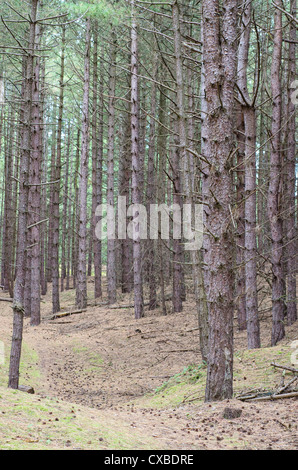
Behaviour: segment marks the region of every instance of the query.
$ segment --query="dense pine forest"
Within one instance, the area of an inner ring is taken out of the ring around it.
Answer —
[[[278,397],[282,412],[296,410],[298,369],[297,290],[297,185],[296,114],[298,105],[296,0],[163,0],[159,1],[125,0],[2,0],[0,7],[0,293],[0,362],[3,355],[0,387],[24,391],[26,362],[28,342],[44,355],[44,368],[56,366],[55,357],[45,356],[54,324],[67,343],[82,329],[78,347],[85,348],[85,330],[92,328],[102,335],[96,344],[111,353],[127,357],[118,340],[125,331],[132,340],[131,360],[145,381],[139,385],[148,391],[145,377],[152,378],[156,390],[169,389],[161,383],[188,374],[199,379],[202,407],[214,402],[222,406],[240,394],[246,407],[250,401]],[[272,373],[283,377],[283,383],[266,395],[255,377],[248,387],[237,388],[240,350],[254,360],[242,363],[245,375],[259,354],[267,354]],[[178,358],[153,373],[136,353],[144,339],[153,352],[156,345]],[[143,330],[150,324],[156,335],[170,335],[157,341]],[[55,354],[68,365],[61,340]],[[82,387],[91,393],[92,373]],[[282,351],[287,353],[281,365],[275,360]],[[179,336],[188,335],[188,340],[177,347]],[[95,403],[81,400],[72,401],[93,407]],[[201,448],[185,440],[187,449]],[[298,445],[297,436],[288,445],[293,448]],[[130,378],[123,364],[123,381]],[[107,337],[113,329],[121,336]],[[73,321],[79,322],[75,331]]]

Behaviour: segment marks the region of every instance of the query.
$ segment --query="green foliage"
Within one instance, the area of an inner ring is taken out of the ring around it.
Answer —
[[[183,383],[194,384],[198,382],[202,375],[202,370],[206,368],[206,363],[204,362],[200,364],[191,364],[185,367],[180,373],[176,374],[167,381],[165,382],[159,387],[155,391],[155,393],[159,393],[163,391],[169,387],[179,383]]]
[[[115,1],[113,2],[105,0],[93,0],[89,2],[79,0],[81,1],[73,1],[67,2],[67,6],[70,12],[76,15],[80,15],[84,14],[89,17],[95,19],[101,20],[102,23],[113,24],[111,25],[116,26],[122,22],[125,17],[130,13],[126,6],[125,2],[119,1]]]

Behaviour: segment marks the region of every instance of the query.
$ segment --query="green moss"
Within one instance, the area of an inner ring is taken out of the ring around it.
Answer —
[[[37,352],[30,347],[25,341],[23,341],[22,348],[20,367],[20,384],[27,384],[35,388],[39,385],[41,378],[41,374],[39,366],[39,358]],[[9,366],[10,343],[7,341],[5,344],[5,363],[2,365],[0,365],[0,386],[6,387],[8,382]]]
[[[53,399],[41,399],[36,396],[2,388],[1,395],[0,449],[12,449],[16,450],[31,449],[35,450],[54,449],[110,449],[154,449],[156,445],[151,437],[133,428],[127,423],[109,416],[109,414],[101,411],[58,401]]]

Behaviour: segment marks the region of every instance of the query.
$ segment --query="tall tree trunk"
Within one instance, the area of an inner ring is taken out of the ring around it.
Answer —
[[[157,87],[155,81],[153,80],[151,87],[150,125],[148,151],[148,164],[146,197],[147,203],[147,214],[150,214],[150,205],[156,203],[155,190],[156,192],[155,163],[156,137],[156,115]],[[157,246],[155,240],[150,239],[147,243],[147,249],[149,290],[149,310],[154,310],[157,306],[157,297],[156,266],[156,261],[155,253]],[[157,78],[158,65],[159,63],[157,55],[154,56],[153,73],[154,80]]]
[[[25,262],[27,226],[28,199],[29,193],[28,178],[30,158],[31,140],[32,93],[33,65],[34,57],[32,53],[28,53],[24,81],[24,96],[23,127],[21,147],[20,187],[19,192],[19,208],[18,231],[18,249],[16,279],[14,289],[13,312],[13,327],[9,374],[9,381],[8,386],[14,389],[18,389],[19,383],[19,370],[21,354],[23,333],[24,299]],[[36,20],[37,14],[38,0],[32,0],[31,5],[30,23],[28,43],[28,50],[33,52],[35,43]]]
[[[109,207],[113,211],[115,210],[114,197],[114,149],[115,143],[114,139],[115,117],[115,97],[116,75],[116,35],[114,31],[112,33],[112,39],[110,59],[109,84],[109,102],[108,111],[109,115],[108,124],[108,150],[107,173],[107,209],[108,207],[107,226],[108,237],[107,244],[107,282],[108,300],[109,304],[114,304],[117,298],[116,281],[116,254],[115,231],[115,218],[109,216],[110,212]]]
[[[47,291],[47,279],[46,275],[47,271],[47,266],[46,235],[47,203],[47,190],[45,184],[41,188],[41,220],[44,221],[41,226],[40,233],[40,248],[41,256],[40,263],[41,277],[40,281],[41,287],[41,295],[46,295]],[[43,156],[42,161],[42,181],[45,183],[47,182],[47,165],[48,135],[45,131],[44,125],[45,97],[45,60],[43,60],[41,64],[41,80],[40,103],[40,117],[41,121],[40,140],[40,144],[42,151]]]
[[[3,280],[4,290],[6,290],[13,296],[12,260],[13,256],[12,246],[14,219],[12,186],[13,178],[13,154],[12,143],[14,139],[14,126],[13,122],[14,114],[12,111],[10,117],[10,121],[8,121],[7,144],[5,147],[5,169],[4,173],[5,177],[4,212],[3,219],[4,217],[3,246],[3,254],[4,278]]]
[[[135,1],[131,0],[132,23],[131,26],[131,141],[132,145],[131,149],[132,157],[132,204],[140,204],[139,178],[140,169],[139,146],[139,99],[138,88],[139,84],[138,75],[138,37],[137,24],[135,14]],[[134,292],[135,314],[135,319],[140,319],[144,314],[143,286],[142,281],[142,255],[140,233],[140,225],[135,222],[135,234],[133,242],[133,257],[134,279]],[[137,217],[138,213],[134,215]]]
[[[268,214],[271,230],[271,241],[272,285],[272,331],[271,344],[276,345],[285,335],[284,321],[286,312],[285,303],[285,285],[282,262],[283,246],[283,223],[281,211],[281,177],[282,173],[281,148],[281,111],[282,107],[281,96],[281,79],[280,75],[281,65],[282,43],[282,14],[279,8],[282,8],[282,2],[279,0],[276,3],[274,22],[274,40],[271,75],[271,83],[273,106],[272,112],[271,139],[270,172],[269,177]]]
[[[159,101],[159,113],[158,117],[159,123],[158,130],[157,143],[158,165],[157,199],[157,203],[160,205],[165,203],[165,174],[164,169],[166,168],[167,154],[166,155],[167,147],[167,141],[164,137],[165,130],[164,128],[166,120],[166,100],[165,89],[161,86]],[[160,289],[160,295],[163,315],[167,314],[165,295],[166,275],[167,274],[166,267],[166,257],[164,251],[164,243],[159,235],[158,242],[159,277]],[[162,79],[165,79],[165,73],[162,71],[161,75]]]
[[[66,148],[66,159],[64,179],[64,184],[63,207],[62,226],[62,230],[61,253],[61,292],[65,291],[64,290],[64,281],[66,277],[66,263],[67,265],[66,254],[67,227],[68,215],[68,205],[69,193],[68,195],[69,187],[69,177],[70,155],[70,151],[71,131],[70,124],[68,127],[67,145]]]
[[[89,17],[86,21],[86,46],[85,53],[84,76],[83,118],[82,119],[82,139],[81,158],[80,173],[79,196],[79,244],[77,280],[76,291],[76,305],[80,308],[86,308],[87,304],[87,278],[86,274],[87,248],[87,198],[88,176],[88,165],[89,153],[88,149],[89,139],[89,100],[90,78],[90,56],[91,34],[91,21]]]
[[[297,307],[296,298],[297,294],[296,285],[296,281],[297,263],[294,262],[297,251],[297,243],[295,221],[296,208],[295,203],[296,195],[295,191],[296,185],[296,179],[295,164],[296,160],[295,153],[296,149],[295,134],[295,104],[290,98],[292,90],[289,90],[288,110],[287,115],[288,122],[287,143],[287,168],[286,166],[287,187],[286,202],[288,207],[287,222],[286,220],[287,228],[287,274],[288,278],[287,287],[287,321],[288,325],[292,325],[297,319]],[[290,27],[289,60],[288,83],[290,88],[296,77],[296,58],[295,54],[296,40],[296,25],[290,21]],[[291,0],[290,10],[291,15],[296,18],[296,0]]]
[[[249,95],[247,83],[248,81],[247,74],[249,50],[252,10],[252,2],[248,1],[245,6],[242,18],[241,37],[238,52],[238,85],[244,102],[242,107],[244,118],[245,144],[245,293],[246,297],[245,302],[246,310],[248,349],[260,348],[260,334],[258,314],[257,273],[257,252],[256,221],[257,217],[256,210],[256,124],[255,96],[252,101]]]
[[[40,282],[41,278],[40,261],[40,225],[41,203],[41,168],[43,152],[42,153],[41,130],[40,95],[40,59],[37,59],[34,73],[33,88],[33,101],[32,124],[32,147],[31,172],[32,173],[31,180],[32,185],[31,190],[31,203],[32,213],[31,222],[32,226],[31,231],[31,241],[32,245],[31,252],[31,325],[36,326],[40,324]],[[37,34],[40,35],[39,31],[37,26]]]
[[[120,165],[119,178],[119,194],[121,197],[125,197],[126,204],[125,213],[127,213],[130,199],[130,185],[132,173],[131,168],[131,122],[130,111],[126,103],[125,113],[123,117],[123,129],[121,139]],[[132,260],[132,242],[125,233],[125,237],[121,238],[121,281],[122,293],[128,293],[132,291],[133,285]]]
[[[72,225],[72,266],[73,286],[74,290],[76,288],[76,284],[78,261],[78,245],[79,223],[79,191],[78,182],[80,163],[80,136],[81,132],[79,127],[77,131],[76,154],[75,160],[74,183],[74,205]]]
[[[178,1],[176,0],[172,8],[173,14],[174,41],[175,49],[176,77],[178,126],[179,134],[179,143],[178,147],[183,169],[183,191],[185,204],[190,204],[193,210],[194,199],[193,190],[194,183],[192,179],[193,174],[191,171],[191,159],[189,151],[187,151],[188,145],[188,135],[186,121],[185,98],[183,66],[182,57],[182,46],[180,26],[180,15]],[[190,256],[192,267],[193,283],[198,316],[200,336],[200,348],[203,360],[207,361],[208,341],[208,316],[203,283],[202,265],[200,259],[198,249],[190,250]]]
[[[233,310],[234,277],[233,264],[234,255],[233,236],[233,229],[231,217],[232,191],[233,182],[231,168],[234,149],[234,93],[236,70],[237,0],[226,0],[222,7],[218,0],[203,0],[203,44],[204,52],[206,115],[204,122],[204,156],[209,163],[204,167],[203,184],[203,200],[205,209],[204,248],[204,262],[207,267],[205,274],[205,283],[208,306],[209,327],[208,362],[206,393],[206,401],[220,400],[233,397]]]
[[[238,145],[237,160],[235,181],[236,188],[237,210],[237,234],[236,261],[237,265],[236,284],[237,312],[238,326],[240,331],[246,330],[247,326],[246,313],[245,275],[245,135],[244,118],[241,104],[237,116],[237,123]]]
[[[53,234],[52,257],[52,308],[54,314],[60,311],[59,273],[59,249],[60,227],[60,204],[59,206],[61,183],[62,149],[62,132],[63,122],[64,100],[64,84],[65,62],[65,26],[63,26],[62,33],[62,42],[61,63],[60,78],[59,113],[58,118],[57,141],[57,149],[56,162],[55,181],[53,199]]]
[[[51,147],[51,151],[50,184],[50,189],[48,211],[48,216],[49,220],[48,225],[48,234],[47,247],[48,245],[47,254],[47,282],[52,282],[52,262],[53,258],[52,254],[53,246],[54,219],[54,206],[53,206],[55,190],[55,186],[53,183],[56,177],[56,150],[57,144],[56,139],[57,135],[56,122],[56,117],[57,107],[56,98],[54,98],[53,105],[52,118],[53,126],[52,124]]]
[[[93,30],[94,41],[93,60],[93,94],[92,137],[92,217],[93,225],[92,229],[93,243],[94,271],[94,295],[96,299],[102,296],[102,286],[101,245],[101,241],[97,239],[95,231],[96,223],[96,207],[101,204],[102,200],[101,194],[102,178],[102,159],[103,137],[103,72],[101,68],[100,83],[100,98],[98,103],[98,21],[95,20]],[[98,117],[100,118],[100,122],[98,124]],[[99,113],[98,110],[98,106],[99,104]]]

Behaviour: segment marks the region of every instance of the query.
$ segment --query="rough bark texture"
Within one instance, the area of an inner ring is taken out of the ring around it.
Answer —
[[[205,94],[207,115],[204,121],[204,155],[208,163],[204,169],[203,184],[203,198],[205,205],[204,261],[207,268],[205,274],[205,283],[209,317],[208,368],[207,374],[206,397],[207,401],[231,398],[233,393],[233,309],[234,276],[233,267],[233,227],[230,213],[232,200],[232,174],[231,169],[234,147],[234,92],[236,72],[236,38],[237,0],[226,0],[221,8],[218,0],[203,0],[203,36],[205,79]]]
[[[178,2],[175,1],[172,8],[173,14],[174,41],[175,47],[176,78],[178,127],[179,137],[178,147],[180,155],[180,160],[182,164],[183,185],[184,203],[193,206],[195,202],[194,191],[193,171],[191,171],[191,154],[187,150],[189,145],[188,138],[186,115],[185,94],[184,86],[185,78],[183,73],[182,46],[180,24],[180,15]],[[190,256],[192,267],[193,284],[197,309],[200,335],[200,347],[203,360],[207,361],[208,339],[208,328],[207,324],[208,320],[207,305],[205,299],[205,295],[203,283],[202,263],[201,262],[199,250],[191,250]]]
[[[93,237],[94,274],[94,291],[95,299],[102,296],[102,278],[101,245],[101,241],[97,239],[95,231],[96,223],[96,218],[95,214],[97,206],[101,204],[102,168],[103,133],[103,98],[102,81],[103,73],[102,71],[100,77],[99,98],[98,102],[98,24],[97,20],[94,24],[94,40],[93,63],[93,99],[92,132],[92,203]]]
[[[86,267],[87,245],[87,197],[88,175],[88,160],[89,154],[88,150],[89,130],[89,98],[90,76],[90,43],[91,19],[86,19],[86,45],[85,54],[84,77],[83,117],[82,120],[82,135],[81,158],[80,173],[79,196],[79,221],[78,266],[76,292],[76,305],[80,308],[86,308],[87,304],[87,282]]]
[[[242,108],[244,119],[244,126],[245,138],[244,142],[245,156],[245,258],[245,302],[247,327],[248,349],[260,348],[260,334],[258,314],[257,271],[257,252],[256,219],[257,219],[256,208],[256,113],[254,104],[255,98],[251,99],[248,90],[247,82],[248,82],[247,74],[251,25],[252,9],[252,2],[248,1],[244,7],[241,24],[241,34],[238,52],[238,85],[240,92],[240,98],[243,103]]]
[[[40,224],[41,198],[41,189],[40,185],[41,181],[42,146],[41,137],[40,93],[40,62],[38,58],[34,71],[33,90],[32,134],[32,154],[30,171],[31,175],[31,184],[33,185],[30,190],[31,192],[31,205],[32,211],[31,222],[32,226],[31,231],[31,242],[32,246],[31,253],[31,325],[36,326],[40,324],[40,298],[41,294],[40,289],[41,278],[40,267]]]
[[[55,169],[55,181],[53,197],[53,235],[51,255],[52,255],[52,310],[54,314],[60,311],[59,273],[59,249],[60,227],[60,196],[61,184],[60,180],[61,176],[62,156],[62,134],[63,122],[64,100],[64,84],[65,62],[65,27],[62,28],[62,45],[61,60],[60,81],[59,85],[60,89],[59,98],[59,112],[58,117],[57,140],[57,149]]]
[[[108,123],[108,150],[107,173],[107,199],[108,215],[109,213],[109,207],[115,210],[114,197],[114,152],[115,142],[114,138],[115,122],[115,96],[116,74],[116,36],[114,30],[112,34],[112,39],[110,59],[109,82],[109,101],[108,112],[109,116]],[[115,221],[108,216],[107,221],[108,238],[107,243],[107,287],[109,304],[114,304],[117,298],[116,281],[116,253],[115,232]]]
[[[297,297],[296,283],[297,261],[295,264],[295,258],[297,251],[297,230],[295,227],[295,216],[296,212],[295,205],[295,197],[296,177],[295,168],[296,156],[295,127],[295,105],[290,98],[293,89],[290,89],[288,93],[288,108],[287,119],[289,119],[288,125],[287,144],[287,169],[286,167],[287,187],[286,202],[288,207],[286,232],[287,234],[287,285],[288,289],[287,296],[287,321],[288,325],[292,325],[297,319],[297,304],[296,295]],[[288,82],[290,87],[296,78],[296,59],[295,55],[296,39],[296,25],[291,21],[290,26],[289,63]],[[296,18],[296,0],[292,0],[290,6],[291,14]]]
[[[139,147],[139,117],[138,94],[138,38],[137,25],[135,17],[134,4],[134,0],[132,0],[132,16],[131,39],[131,141],[132,145],[131,149],[132,159],[132,204],[140,204],[139,177],[140,170]],[[139,224],[135,221],[135,234],[133,242],[133,259],[134,281],[135,316],[136,319],[143,317],[144,311],[143,289],[142,278],[142,258],[141,241],[139,232],[140,228]],[[134,217],[136,218],[138,214],[136,213]]]
[[[21,146],[21,156],[19,202],[18,237],[18,248],[16,278],[14,289],[13,312],[13,328],[8,386],[14,389],[18,389],[19,381],[19,370],[21,354],[23,329],[24,305],[24,288],[26,245],[27,223],[28,199],[29,194],[28,179],[31,143],[31,127],[32,105],[32,90],[33,68],[33,54],[28,54],[24,80],[24,97],[23,128]],[[34,51],[36,24],[35,22],[37,13],[38,0],[32,0],[31,7],[31,18],[28,44],[30,49]]]
[[[240,331],[246,330],[247,326],[246,315],[245,275],[245,133],[243,112],[241,105],[237,115],[237,128],[238,146],[235,182],[236,190],[237,212],[236,218],[237,222],[237,231],[236,238],[237,242],[236,253],[236,262],[237,266],[235,292],[237,307],[237,313],[238,327]]]
[[[268,216],[270,221],[271,235],[271,241],[272,283],[272,333],[271,342],[273,346],[285,336],[284,321],[286,312],[285,303],[285,283],[282,263],[283,245],[283,223],[281,211],[281,180],[282,172],[281,149],[281,79],[280,75],[281,65],[282,43],[282,15],[280,10],[276,7],[274,22],[274,42],[271,75],[271,83],[273,106],[272,115],[270,168],[268,202]],[[275,3],[282,9],[281,0]]]

